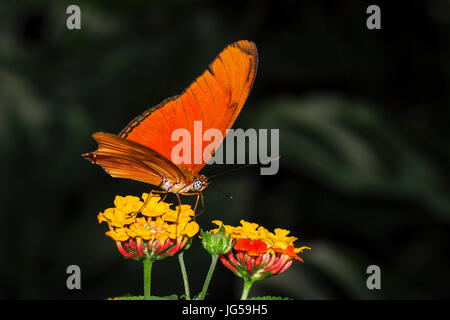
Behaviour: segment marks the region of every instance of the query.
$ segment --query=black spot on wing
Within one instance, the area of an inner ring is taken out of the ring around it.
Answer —
[[[237,108],[238,104],[237,102],[233,103],[228,106],[228,108],[233,109]]]
[[[212,64],[209,64],[207,68],[208,72],[209,71],[214,77],[215,75],[211,67]]]

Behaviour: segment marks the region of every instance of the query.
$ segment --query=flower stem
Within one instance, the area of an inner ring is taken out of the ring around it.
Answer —
[[[241,297],[241,300],[246,300],[253,283],[253,281],[252,280],[244,279],[244,285]]]
[[[210,267],[206,278],[204,283],[203,288],[198,298],[200,300],[204,300],[210,282],[216,265],[219,255],[215,254],[217,255],[212,255],[212,258]]]
[[[146,259],[143,261],[144,269],[144,299],[149,300],[150,300],[151,284],[151,276],[153,260],[151,259]]]
[[[182,252],[178,255],[179,261],[179,262],[183,278],[184,285],[185,291],[186,300],[190,300],[190,295],[189,284],[186,270],[183,256],[184,252]]]

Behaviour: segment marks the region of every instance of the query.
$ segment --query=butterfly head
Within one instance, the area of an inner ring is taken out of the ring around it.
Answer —
[[[197,175],[199,176],[196,176],[192,183],[192,190],[196,192],[198,192],[204,190],[208,185],[208,180],[206,176],[202,175]]]

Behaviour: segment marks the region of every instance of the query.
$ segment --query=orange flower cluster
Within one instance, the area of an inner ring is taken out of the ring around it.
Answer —
[[[233,243],[233,249],[224,255],[220,255],[220,259],[223,265],[242,278],[248,278],[254,280],[258,280],[273,275],[282,273],[290,267],[294,259],[303,261],[297,254],[306,249],[311,249],[306,246],[295,248],[293,244],[297,238],[288,235],[290,231],[277,228],[273,233],[255,223],[251,223],[241,220],[241,226],[236,227],[225,225],[220,221],[212,221],[220,227],[211,232],[217,232],[222,225],[225,229],[225,232]]]
[[[116,196],[114,203],[115,207],[106,209],[98,215],[98,223],[107,222],[110,230],[105,234],[115,240],[119,251],[127,258],[143,259],[147,258],[158,260],[171,256],[190,245],[191,239],[199,230],[198,224],[192,220],[194,212],[189,205],[183,205],[171,208],[172,204],[161,201],[160,195],[154,194],[148,194],[144,193],[141,199],[134,196]],[[141,212],[136,214],[150,195],[150,198]]]

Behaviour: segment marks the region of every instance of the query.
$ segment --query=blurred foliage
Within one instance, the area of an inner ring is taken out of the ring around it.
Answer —
[[[217,187],[234,196],[232,202],[210,188],[206,192],[207,212],[198,218],[203,229],[209,229],[214,218],[233,225],[243,218],[271,228],[283,227],[300,236],[299,243],[313,247],[303,255],[305,263],[296,263],[284,274],[256,283],[249,296],[286,296],[298,299],[390,299],[450,297],[449,257],[450,189],[449,143],[450,9],[449,1],[402,1],[395,4],[379,1],[382,12],[382,30],[368,31],[365,25],[367,2],[341,1],[337,2],[284,0],[236,2],[188,1],[135,1],[78,1],[82,11],[82,30],[69,32],[65,25],[67,1],[4,1],[0,3],[0,75],[1,223],[0,298],[103,299],[110,296],[141,294],[141,264],[123,260],[96,220],[96,213],[111,205],[115,194],[138,194],[149,191],[145,184],[111,178],[81,158],[79,154],[96,149],[90,134],[96,131],[118,132],[137,114],[184,89],[226,44],[242,39],[254,40],[259,47],[260,63],[254,88],[237,122],[235,128],[280,128],[281,168],[276,176],[259,176],[258,168],[249,168],[217,178]],[[167,259],[154,265],[153,293],[162,296],[183,291],[181,276],[176,259]],[[185,255],[192,293],[199,293],[210,260],[197,241]],[[242,283],[227,270],[218,266],[214,275],[209,298],[238,297]],[[366,267],[374,263],[382,267],[382,291],[366,289]],[[82,269],[82,291],[66,290],[66,268],[75,263]],[[205,174],[222,172],[230,166],[205,167]]]

